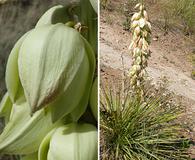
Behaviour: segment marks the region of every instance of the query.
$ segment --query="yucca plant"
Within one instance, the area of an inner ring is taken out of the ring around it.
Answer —
[[[97,44],[97,1],[92,2],[88,0],[82,0],[74,3],[70,2],[65,3],[64,6],[60,5],[52,7],[42,15],[34,28],[23,35],[15,44],[9,56],[7,64],[5,76],[7,91],[2,100],[0,106],[0,117],[5,118],[5,127],[0,136],[0,154],[18,155],[22,160],[62,160],[66,159],[73,160],[97,160],[97,128],[93,125],[97,123],[88,124],[81,119],[87,109],[90,99],[97,101],[95,93],[91,91],[96,70]],[[97,106],[93,106],[94,110],[94,116],[97,112]],[[97,91],[96,84],[93,90]],[[96,105],[96,102],[92,102],[91,105]],[[85,145],[85,148],[80,147]]]
[[[188,152],[189,144],[189,140],[181,135],[185,130],[182,125],[177,119],[180,117],[183,110],[181,106],[170,101],[172,96],[161,90],[155,93],[152,88],[147,90],[149,91],[144,95],[145,101],[143,102],[138,95],[133,94],[132,89],[127,85],[124,93],[119,84],[119,87],[112,86],[102,87],[101,92],[100,120],[101,140],[101,156],[102,160],[114,160],[112,159],[121,160],[183,160],[189,158]],[[109,88],[116,88],[114,89],[107,89]]]
[[[146,10],[143,3],[138,3],[135,8],[139,10],[132,16],[131,23],[132,21],[131,28],[133,37],[129,48],[133,59],[132,67],[130,69],[130,76],[126,77],[127,81],[126,80],[122,82],[122,87],[116,87],[112,85],[102,87],[101,92],[100,120],[101,138],[101,155],[103,160],[176,160],[183,160],[189,158],[187,151],[189,147],[189,140],[181,135],[185,130],[178,120],[179,116],[183,113],[183,108],[170,101],[171,97],[167,92],[163,92],[161,87],[157,93],[155,86],[151,86],[150,83],[146,85],[147,71],[146,73],[147,61],[150,53],[149,48],[151,32],[151,27]]]

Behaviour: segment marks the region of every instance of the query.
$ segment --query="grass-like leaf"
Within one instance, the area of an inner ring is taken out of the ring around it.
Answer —
[[[119,87],[119,89],[113,89],[113,85],[108,87],[102,87],[101,91],[100,116],[101,142],[101,156],[102,160],[108,160],[112,159],[121,160],[167,160],[181,160],[188,159],[189,155],[188,156],[187,150],[189,147],[189,140],[183,137],[181,132],[185,130],[182,126],[177,119],[181,114],[183,110],[175,104],[171,102],[169,96],[165,95],[160,91],[159,93],[151,94],[151,89],[145,94],[144,101],[138,96],[132,93],[130,87],[124,91]]]

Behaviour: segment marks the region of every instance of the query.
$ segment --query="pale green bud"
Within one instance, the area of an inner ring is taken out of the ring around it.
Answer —
[[[88,93],[86,96],[89,97],[90,89],[85,89],[91,87],[93,75],[95,67],[95,61],[94,54],[91,48],[86,40],[81,36],[79,32],[62,24],[57,24],[55,25],[46,25],[41,27],[37,27],[29,33],[23,42],[19,52],[19,74],[22,85],[24,89],[25,96],[33,112],[43,107],[52,102],[57,105],[50,104],[54,106],[59,106],[53,112],[55,119],[59,118],[66,114],[70,113],[79,103],[85,91]],[[74,101],[70,100],[74,98]]]
[[[141,64],[141,57],[139,55],[136,59],[136,64],[139,65]]]
[[[143,50],[147,50],[149,46],[148,42],[144,39],[146,38],[143,38],[143,44],[142,48]]]
[[[132,78],[133,74],[134,76],[137,70],[135,69],[137,69],[135,65],[133,65],[130,71],[130,75]]]
[[[132,50],[134,47],[135,49],[136,43],[133,42],[135,41],[132,41],[128,49],[128,50]]]
[[[136,43],[139,39],[139,35],[137,35],[134,31],[133,36],[133,41]]]
[[[136,66],[136,70],[139,71],[141,70],[141,66],[139,65],[134,65]]]
[[[91,160],[97,160],[98,143],[97,134],[97,129],[93,125],[87,124],[80,124],[73,123],[66,125],[58,128],[49,134],[42,142],[42,143],[39,148],[39,160]]]
[[[136,47],[137,48],[134,48],[133,52],[134,52],[136,56],[141,56],[141,52],[140,48]]]

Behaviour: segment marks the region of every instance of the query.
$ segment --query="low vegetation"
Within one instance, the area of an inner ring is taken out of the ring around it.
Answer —
[[[100,126],[101,130],[101,155],[102,160],[126,160],[130,159],[139,160],[182,160],[190,158],[187,152],[189,146],[189,140],[181,135],[185,130],[181,123],[177,120],[180,116],[183,111],[183,107],[171,101],[172,94],[166,92],[161,88],[154,92],[153,87],[151,87],[145,95],[145,101],[143,102],[140,97],[132,93],[132,89],[127,86],[124,93],[120,86],[119,88],[114,90],[108,89],[109,88],[114,88],[114,86],[102,87],[101,94]]]

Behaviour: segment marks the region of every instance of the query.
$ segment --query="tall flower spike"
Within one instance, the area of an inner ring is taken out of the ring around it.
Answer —
[[[131,28],[132,34],[133,36],[132,41],[129,47],[130,52],[133,58],[132,66],[130,70],[130,84],[136,93],[141,95],[140,96],[142,97],[143,95],[144,94],[142,85],[141,85],[145,79],[147,74],[146,70],[148,57],[149,57],[150,52],[148,47],[149,47],[151,35],[151,25],[149,21],[147,13],[143,4],[140,3],[135,6],[135,9],[139,9],[139,11],[134,14],[131,19]]]

